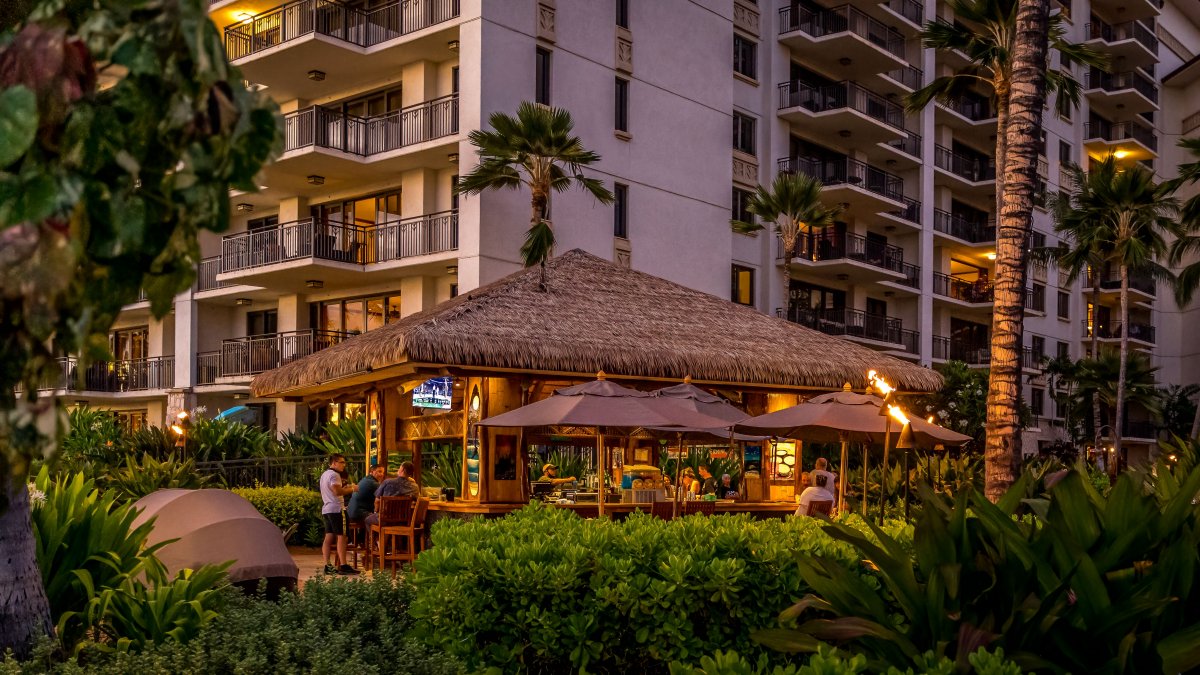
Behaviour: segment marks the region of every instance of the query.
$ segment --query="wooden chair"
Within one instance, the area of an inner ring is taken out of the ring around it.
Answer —
[[[368,529],[367,536],[366,566],[368,570],[373,569],[374,557],[379,554],[382,566],[384,549],[379,545],[384,543],[383,532],[389,528],[399,527],[411,522],[414,509],[414,500],[409,497],[381,497],[376,499],[378,522],[371,524]]]
[[[811,516],[823,516],[827,518],[830,517],[833,504],[833,500],[818,500],[809,503],[806,515]]]
[[[699,514],[710,515],[714,515],[716,505],[715,501],[701,500],[693,500],[691,501],[685,501],[683,515]]]
[[[394,578],[400,563],[405,562],[414,562],[418,548],[417,537],[418,525],[423,526],[428,506],[430,500],[422,497],[417,500],[408,520],[400,525],[390,526],[381,528],[380,553],[381,568],[392,562],[392,573]]]
[[[347,523],[347,553],[353,555],[353,567],[358,568],[359,553],[366,551],[364,538],[365,534],[365,522],[348,520]]]
[[[652,503],[651,508],[651,516],[665,520],[671,520],[674,516],[674,503],[669,501],[657,501]]]

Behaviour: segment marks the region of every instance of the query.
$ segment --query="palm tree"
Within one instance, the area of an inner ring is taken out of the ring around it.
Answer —
[[[1065,222],[1083,238],[1081,244],[1095,248],[1095,257],[1118,265],[1120,277],[1120,357],[1115,394],[1116,402],[1112,435],[1117,457],[1124,460],[1121,444],[1126,394],[1127,364],[1129,360],[1129,283],[1131,272],[1175,284],[1175,277],[1156,260],[1167,258],[1170,251],[1167,238],[1186,238],[1187,230],[1176,221],[1177,201],[1168,195],[1174,186],[1154,184],[1152,173],[1138,166],[1122,167],[1111,156],[1100,162],[1093,162],[1090,172],[1076,171],[1078,190],[1069,208],[1063,210]],[[1092,330],[1094,334],[1098,329],[1093,304]]]
[[[1161,415],[1161,395],[1155,384],[1155,374],[1159,368],[1151,367],[1149,356],[1140,352],[1129,353],[1124,359],[1119,353],[1108,351],[1095,358],[1080,360],[1077,364],[1075,379],[1075,397],[1078,404],[1093,398],[1101,400],[1110,426],[1118,428],[1124,417],[1124,409],[1130,405],[1143,407],[1155,420]],[[1115,457],[1120,458],[1121,454],[1119,443],[1120,433],[1116,433],[1114,446]],[[1116,468],[1118,461],[1107,461],[1110,473]],[[1096,446],[1099,452],[1102,446]],[[1122,376],[1126,382],[1121,383]]]
[[[818,179],[799,173],[781,173],[776,177],[769,191],[760,184],[746,205],[746,211],[764,222],[773,222],[775,233],[780,237],[784,270],[784,292],[785,314],[790,307],[791,260],[797,255],[797,247],[801,236],[829,226],[841,210],[837,207],[828,207],[821,202],[822,183]],[[751,222],[732,220],[731,224],[736,232],[751,233],[764,229],[762,222]]]
[[[1188,199],[1182,206],[1180,224],[1186,231],[1186,235],[1179,238],[1172,245],[1170,262],[1173,267],[1177,267],[1185,260],[1200,252],[1200,237],[1196,233],[1200,228],[1200,193]],[[1166,184],[1173,192],[1184,184],[1194,184],[1200,181],[1200,138],[1181,139],[1179,146],[1190,152],[1198,160],[1180,165],[1178,169],[1178,177]],[[1200,259],[1185,266],[1179,271],[1175,288],[1176,303],[1181,309],[1189,304],[1200,286]],[[1200,406],[1198,406],[1191,425],[1190,438],[1200,438]]]
[[[544,263],[552,254],[555,243],[555,234],[546,214],[551,192],[566,192],[574,186],[589,193],[602,204],[611,204],[615,198],[599,179],[585,177],[581,170],[600,161],[599,155],[584,148],[578,136],[572,135],[574,123],[569,111],[524,101],[518,107],[516,118],[498,111],[489,116],[492,132],[480,129],[469,132],[469,140],[477,149],[479,164],[469,173],[461,177],[455,188],[457,194],[477,195],[487,190],[530,188],[531,194],[531,210],[530,225],[521,252],[525,267]]]

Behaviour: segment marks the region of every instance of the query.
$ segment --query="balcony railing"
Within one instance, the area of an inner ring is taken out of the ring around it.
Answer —
[[[797,80],[778,84],[779,110],[800,106],[815,113],[843,109],[854,110],[900,130],[904,129],[904,111],[901,106],[876,93],[869,90],[854,82],[847,81],[821,86],[815,86],[807,82]]]
[[[918,354],[920,347],[920,332],[907,329],[901,329],[900,342],[904,352],[912,354]]]
[[[312,106],[284,115],[285,152],[311,147],[327,148],[361,156],[383,153],[458,133],[458,94],[453,94],[378,116],[359,117],[321,106]]]
[[[1086,74],[1086,90],[1099,89],[1109,92],[1115,92],[1128,89],[1134,89],[1154,103],[1158,103],[1158,87],[1146,76],[1136,71],[1127,71],[1115,73],[1108,73],[1094,68]]]
[[[218,281],[217,276],[221,271],[221,256],[214,256],[203,259],[198,266],[197,279],[197,286],[196,290],[199,292],[223,288],[234,285],[228,282]]]
[[[913,90],[920,89],[923,85],[923,70],[911,65],[906,65],[905,67],[884,73],[885,76]]]
[[[941,169],[972,182],[990,181],[995,179],[995,169],[994,162],[990,158],[983,156],[974,156],[955,151],[942,145],[935,145],[935,166]]]
[[[93,362],[81,368],[77,357],[62,357],[58,359],[59,371],[57,376],[43,381],[38,388],[48,390],[53,389],[80,392],[84,391],[112,393],[168,389],[174,386],[174,356],[161,356],[149,358]]]
[[[898,318],[867,313],[861,310],[847,308],[818,310],[799,306],[792,306],[783,317],[795,323],[809,327],[830,335],[855,337],[895,344],[902,344],[902,321]]]
[[[988,101],[984,99],[978,99],[971,97],[954,97],[944,100],[939,100],[940,104],[963,117],[975,122],[980,122],[994,118],[995,116]]]
[[[990,218],[985,222],[970,220],[941,209],[934,209],[934,230],[971,243],[982,243],[994,241],[996,237],[996,228],[994,220]]]
[[[262,229],[227,235],[222,239],[221,272],[231,272],[276,264],[309,257],[355,264],[370,264],[454,250],[458,248],[458,211],[446,211],[434,214],[362,227],[332,223],[322,223],[311,218]]]
[[[921,224],[921,209],[922,205],[920,201],[903,195],[900,200],[905,205],[902,209],[888,212],[889,215],[912,223]]]
[[[1124,429],[1122,436],[1125,438],[1135,438],[1156,439],[1158,436],[1158,426],[1153,421],[1145,420],[1126,420],[1123,424]]]
[[[196,374],[196,385],[203,385],[214,384],[220,376],[221,352],[220,350],[197,353]]]
[[[850,233],[820,232],[807,236],[802,236],[797,242],[796,257],[810,261],[852,260],[905,275],[905,279],[902,283],[919,287],[920,267],[903,261],[903,249],[897,246],[869,239],[861,235]]]
[[[1089,268],[1086,277],[1086,288],[1092,288],[1096,286],[1103,290],[1111,291],[1120,289],[1121,282],[1118,268],[1104,271]],[[1156,281],[1151,277],[1145,274],[1129,273],[1129,288],[1156,297]]]
[[[934,335],[933,340],[933,353],[932,358],[940,360],[952,360],[959,361],[972,365],[988,365],[991,361],[991,348],[989,344],[955,340],[949,337]],[[1040,359],[1035,356],[1030,347],[1022,347],[1021,362],[1022,367],[1026,369],[1040,369]]]
[[[368,10],[355,9],[331,0],[296,0],[255,16],[245,22],[227,26],[224,31],[225,47],[230,60],[242,58],[311,34],[320,34],[362,47],[370,47],[458,17],[460,12],[459,0],[403,0]]]
[[[918,159],[922,157],[922,137],[914,132],[910,131],[906,131],[907,137],[888,141],[887,145],[896,148],[909,155]]]
[[[821,159],[809,157],[784,157],[777,162],[779,171],[785,173],[802,173],[818,179],[826,186],[846,184],[856,186],[896,201],[901,201],[903,197],[903,183],[900,178],[888,172],[849,158]]]
[[[220,352],[220,377],[253,375],[275,368],[334,345],[351,335],[343,332],[310,329],[304,330],[257,335],[223,340]]]
[[[1187,134],[1195,130],[1200,127],[1200,110],[1184,118],[1181,123],[1181,133]]]
[[[1143,323],[1129,322],[1129,338],[1149,343],[1156,344],[1155,326]],[[1095,327],[1097,337],[1101,339],[1121,339],[1123,331],[1121,322],[1115,322],[1111,324],[1102,323]],[[1088,321],[1083,320],[1083,337],[1091,339],[1093,327]]]
[[[1108,43],[1113,43],[1133,39],[1140,43],[1152,52],[1157,52],[1158,40],[1151,30],[1138,21],[1131,21],[1115,24],[1107,24],[1093,15],[1090,23],[1086,24],[1085,31],[1089,40],[1098,39]]]
[[[920,26],[924,26],[923,9],[923,4],[913,0],[888,0],[885,4],[889,9],[905,18],[914,24]]]
[[[905,58],[904,36],[880,21],[870,17],[860,10],[848,5],[827,9],[812,10],[805,6],[783,6],[779,12],[779,35],[799,31],[815,38],[849,32],[859,36],[900,58]]]
[[[1099,139],[1110,142],[1117,142],[1127,140],[1135,140],[1141,143],[1153,151],[1157,152],[1157,138],[1153,131],[1133,122],[1112,123],[1094,118],[1091,122],[1085,123],[1084,139]]]

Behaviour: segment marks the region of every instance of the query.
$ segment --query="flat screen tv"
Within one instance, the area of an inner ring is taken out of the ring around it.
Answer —
[[[412,393],[414,407],[450,410],[452,406],[453,384],[453,377],[440,377],[427,380],[415,388]]]

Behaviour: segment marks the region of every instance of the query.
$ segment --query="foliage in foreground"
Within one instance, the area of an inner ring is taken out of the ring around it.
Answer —
[[[351,673],[358,675],[401,673],[416,675],[456,675],[463,670],[453,659],[419,644],[407,635],[412,626],[407,613],[412,593],[404,581],[393,581],[389,575],[380,575],[368,581],[318,578],[307,583],[302,594],[284,593],[277,603],[227,592],[222,613],[186,644],[173,643],[150,647],[140,652],[104,653],[89,651],[63,662],[56,660],[49,644],[40,648],[32,659],[20,664],[11,659],[0,663],[0,675],[30,675],[48,673],[59,675],[170,675],[185,673]]]
[[[799,560],[820,555],[879,594],[878,584],[851,546],[834,540],[812,518],[755,521],[746,516],[694,516],[667,522],[636,513],[623,522],[584,520],[567,511],[532,505],[505,518],[491,521],[441,521],[433,529],[433,547],[419,556],[414,582],[418,592],[411,611],[427,640],[465,661],[470,668],[498,667],[506,671],[526,669],[532,672],[640,672],[665,668],[670,661],[694,662],[718,649],[750,649],[755,657],[761,652],[749,640],[751,630],[775,625],[777,613],[809,589],[798,569]],[[888,528],[902,540],[911,529],[896,523]]]
[[[867,672],[868,660],[862,655],[851,655],[823,646],[803,665],[771,666],[766,656],[762,654],[756,663],[752,663],[734,651],[717,653],[702,658],[698,665],[687,665],[673,662],[670,667],[670,675],[856,675]],[[1022,675],[1022,669],[1014,663],[1005,660],[1002,649],[994,653],[981,649],[968,656],[970,669],[966,671],[978,675]],[[882,672],[888,675],[955,675],[961,672],[954,662],[944,657],[939,659],[930,652],[919,657],[917,667],[901,670],[893,666]]]

